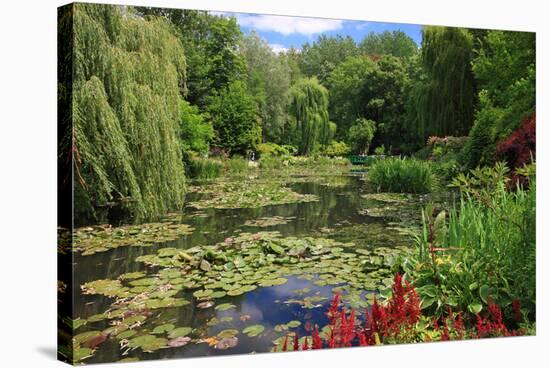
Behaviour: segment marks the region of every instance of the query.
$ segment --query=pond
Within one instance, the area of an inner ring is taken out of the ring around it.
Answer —
[[[373,193],[365,182],[363,173],[343,172],[336,175],[251,175],[208,183],[193,183],[186,199],[187,207],[180,213],[170,214],[165,222],[129,227],[117,239],[119,228],[91,227],[78,229],[74,254],[74,298],[75,356],[84,363],[92,363],[266,352],[271,351],[287,334],[310,335],[315,325],[321,328],[327,324],[326,310],[334,293],[341,293],[345,304],[359,311],[367,309],[375,294],[384,292],[391,283],[392,267],[402,253],[412,251],[414,234],[420,230],[420,207],[427,198],[423,196]]]

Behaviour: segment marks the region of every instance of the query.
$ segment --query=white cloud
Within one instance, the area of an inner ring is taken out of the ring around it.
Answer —
[[[341,20],[321,19],[317,18],[292,17],[284,16],[262,15],[235,14],[237,20],[240,25],[254,28],[260,31],[271,31],[283,34],[283,35],[300,34],[310,36],[314,34],[341,29],[344,22]]]
[[[360,22],[356,22],[355,27],[356,30],[364,30],[364,29],[369,27],[369,22],[366,22],[362,21]]]
[[[278,54],[287,52],[289,49],[283,45],[279,44],[269,44],[269,45],[274,53]]]

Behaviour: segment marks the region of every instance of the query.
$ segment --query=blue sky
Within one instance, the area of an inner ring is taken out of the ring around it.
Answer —
[[[358,42],[371,32],[377,33],[386,31],[401,30],[409,36],[420,46],[421,38],[421,26],[412,24],[385,23],[381,22],[337,20],[331,19],[266,15],[237,13],[215,13],[219,15],[233,16],[237,19],[242,31],[246,34],[254,30],[271,45],[272,49],[277,52],[282,51],[291,47],[299,48],[305,43],[315,41],[320,34],[350,36],[357,42]]]

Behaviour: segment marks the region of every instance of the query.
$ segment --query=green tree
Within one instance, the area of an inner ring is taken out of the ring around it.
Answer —
[[[243,80],[246,76],[246,64],[244,58],[238,51],[242,37],[242,33],[234,17],[217,16],[204,11],[177,9],[167,9],[139,7],[139,11],[145,15],[161,16],[167,18],[176,28],[186,51],[187,63],[187,82],[188,92],[186,99],[193,104],[199,106],[204,112],[209,97],[224,88],[235,80]]]
[[[184,49],[166,20],[154,17],[146,21],[134,15],[134,8],[106,5],[76,3],[66,16],[74,18],[74,59],[64,59],[60,62],[72,62],[73,74],[73,113],[72,150],[75,154],[74,166],[75,178],[75,217],[82,222],[107,220],[99,210],[117,205],[124,208],[137,221],[151,219],[183,205],[185,182],[180,143],[178,137],[178,125],[181,94],[185,92],[186,63]]]
[[[475,117],[475,123],[469,134],[470,138],[464,149],[464,160],[467,167],[473,168],[481,164],[492,163],[496,142],[512,133],[520,124],[523,118],[529,114],[535,109],[536,97],[536,82],[535,78],[536,62],[536,52],[535,34],[526,32],[488,31],[484,38],[480,49],[473,62],[473,70],[481,89],[479,93],[480,105]]]
[[[381,33],[370,32],[359,44],[359,49],[362,54],[371,55],[390,55],[402,58],[409,58],[417,54],[418,48],[413,39],[408,36],[402,31],[397,30],[395,31],[385,31]]]
[[[307,43],[302,46],[300,58],[300,66],[303,73],[309,77],[316,77],[325,86],[328,77],[336,67],[337,67],[347,58],[358,54],[357,46],[352,38],[348,36],[344,37],[340,36],[331,37],[324,35],[320,35],[316,41],[311,44]]]
[[[387,55],[380,58],[374,58],[366,56],[350,57],[333,71],[328,80],[330,95],[330,109],[331,117],[336,123],[338,127],[336,135],[339,139],[347,138],[349,129],[359,117],[376,121],[378,125],[379,144],[396,145],[401,141],[405,115],[404,98],[406,89],[409,83],[407,71],[402,61],[395,57]]]
[[[318,146],[321,136],[331,130],[328,117],[328,105],[329,101],[328,92],[315,78],[310,78],[301,80],[290,89],[290,104],[289,108],[291,128],[289,133],[293,142],[298,146],[298,153],[302,155],[307,155],[313,152]]]
[[[467,29],[450,27],[427,26],[422,29],[422,65],[424,74],[412,89],[410,96],[412,100],[410,115],[416,135],[421,142],[431,135],[443,136],[450,135],[466,135],[472,126],[475,98],[474,79],[471,68],[473,41],[472,36]]]
[[[207,154],[209,150],[209,145],[214,136],[214,133],[212,125],[204,114],[201,114],[197,106],[192,105],[188,102],[182,99],[180,106],[180,137],[182,144],[183,151],[193,151],[202,154]]]
[[[252,95],[248,92],[247,87],[243,81],[234,81],[215,95],[211,96],[208,102],[208,109],[213,125],[215,131],[214,144],[232,154],[236,153],[241,154],[245,154],[248,150],[253,149],[260,143],[261,139],[261,126],[260,126],[256,103]]]
[[[285,59],[290,70],[290,84],[293,85],[298,81],[304,77],[304,76],[300,68],[302,55],[301,50],[291,47],[291,48],[278,56]]]
[[[364,154],[368,154],[369,148],[374,136],[376,129],[376,124],[374,121],[365,119],[360,117],[350,128],[348,134],[348,140],[351,145],[353,153]]]
[[[282,56],[275,54],[267,43],[258,36],[255,32],[252,32],[244,38],[240,50],[247,62],[248,74],[247,84],[250,91],[258,103],[262,124],[263,141],[282,143],[282,134],[287,118],[288,103],[287,94],[290,85],[291,71],[286,58]]]

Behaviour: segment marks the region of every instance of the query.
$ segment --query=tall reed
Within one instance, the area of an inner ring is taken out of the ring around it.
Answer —
[[[394,157],[375,161],[371,166],[368,175],[369,182],[376,186],[378,191],[389,192],[412,193],[427,193],[436,189],[438,185],[438,181],[431,163],[414,159],[398,158]]]

